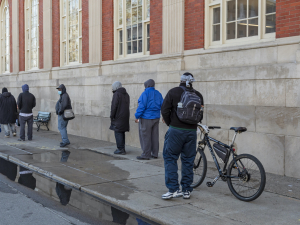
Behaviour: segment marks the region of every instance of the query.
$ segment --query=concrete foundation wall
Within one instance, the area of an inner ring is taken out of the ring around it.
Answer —
[[[151,78],[156,81],[156,88],[165,96],[168,90],[178,85],[180,76],[185,70],[194,74],[197,82],[193,86],[203,94],[205,102],[205,117],[203,123],[210,125],[220,125],[223,130],[211,132],[213,136],[227,142],[231,140],[233,133],[227,130],[233,126],[246,126],[248,131],[237,136],[238,152],[253,154],[261,160],[267,172],[300,178],[300,156],[299,151],[300,147],[300,54],[299,37],[292,37],[270,42],[238,47],[211,49],[202,49],[186,51],[182,54],[164,55],[156,55],[139,58],[116,61],[107,61],[100,64],[84,64],[79,66],[56,68],[49,70],[40,70],[1,75],[0,86],[6,86],[17,97],[21,90],[21,85],[27,83],[30,87],[30,91],[37,97],[37,106],[34,111],[52,111],[52,116],[50,126],[51,130],[57,130],[57,118],[55,114],[55,104],[59,97],[55,88],[61,83],[65,84],[72,101],[73,108],[77,118],[69,123],[68,132],[72,134],[114,142],[114,133],[109,130],[110,120],[110,105],[112,96],[111,85],[114,81],[119,80],[127,90],[131,98],[131,132],[126,134],[127,144],[139,147],[138,125],[134,123],[134,113],[137,107],[137,101],[144,88],[143,84],[146,80]],[[162,151],[164,137],[167,127],[161,123],[160,128],[160,151]]]

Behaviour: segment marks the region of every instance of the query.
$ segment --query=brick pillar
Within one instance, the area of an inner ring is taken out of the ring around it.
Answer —
[[[10,72],[13,72],[13,45],[12,30],[12,0],[8,0],[9,9],[10,21],[9,20],[10,26]]]
[[[87,0],[82,0],[82,63],[89,63],[89,1]]]
[[[277,0],[276,3],[276,38],[282,38],[287,37],[296,36],[300,35],[300,1],[298,0]]]
[[[59,0],[52,0],[52,66],[55,67],[59,67],[60,65],[60,5]]]
[[[114,13],[113,0],[103,0],[102,3],[102,61],[114,60],[114,30],[113,15]]]
[[[162,29],[163,19],[162,21],[163,4],[162,0],[151,0],[150,3],[150,54],[152,55],[157,54],[161,54],[162,52],[162,37],[163,37],[162,33]]]
[[[25,27],[24,6],[24,0],[19,0],[19,71],[24,71],[25,69]]]
[[[43,39],[44,41],[43,32],[43,0],[39,0],[39,68],[42,69],[44,68],[44,48]]]
[[[204,47],[204,13],[205,7],[204,9],[205,4],[204,1],[206,0],[185,0],[185,36],[184,49],[187,50],[202,48]]]

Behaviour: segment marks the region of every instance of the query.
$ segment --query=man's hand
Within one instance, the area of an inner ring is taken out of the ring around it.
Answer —
[[[162,117],[162,122],[165,123],[164,119]]]
[[[139,123],[139,119],[137,119],[136,118],[135,123]]]

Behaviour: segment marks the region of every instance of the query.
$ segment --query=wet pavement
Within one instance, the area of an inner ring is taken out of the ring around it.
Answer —
[[[300,224],[300,180],[271,174],[267,174],[267,182],[266,191],[255,201],[248,203],[240,201],[232,195],[226,183],[220,180],[213,188],[208,188],[205,184],[217,175],[210,162],[206,180],[199,188],[195,189],[190,200],[174,199],[166,202],[160,198],[167,190],[164,184],[164,171],[162,158],[145,161],[137,161],[135,157],[141,153],[141,149],[127,146],[127,156],[116,156],[112,154],[115,149],[115,144],[108,142],[74,136],[70,135],[71,145],[66,148],[57,147],[60,141],[59,133],[41,130],[39,133],[35,132],[33,141],[18,142],[16,138],[5,138],[0,132],[0,157],[29,170],[40,176],[48,178],[55,182],[62,184],[68,188],[72,188],[79,193],[88,195],[103,201],[129,213],[159,224],[265,224]],[[136,220],[132,220],[126,224],[142,224]],[[70,194],[70,203],[76,195]]]

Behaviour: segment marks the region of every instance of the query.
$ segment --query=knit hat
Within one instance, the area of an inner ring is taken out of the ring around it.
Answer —
[[[187,72],[183,74],[180,79],[182,83],[183,82],[187,83],[186,84],[186,87],[190,87],[190,83],[193,83],[195,80],[192,74],[188,72]]]
[[[2,94],[6,92],[8,92],[8,90],[5,86],[2,90]]]
[[[121,82],[117,81],[113,83],[112,86],[112,90],[115,91],[120,88],[122,87],[122,86]]]

